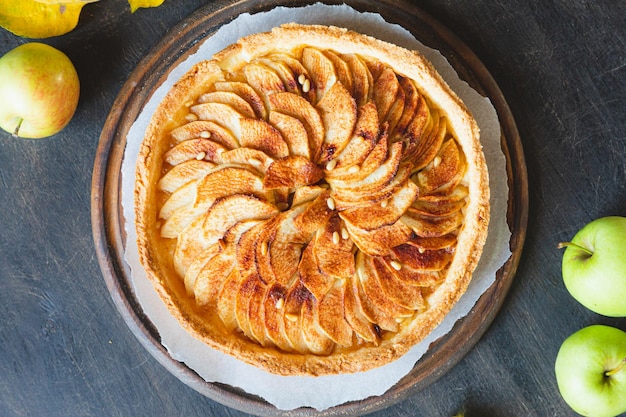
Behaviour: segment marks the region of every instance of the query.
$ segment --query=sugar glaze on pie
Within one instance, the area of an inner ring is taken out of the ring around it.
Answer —
[[[288,24],[267,32],[244,37],[209,60],[200,62],[173,86],[152,117],[137,160],[136,223],[141,263],[163,301],[187,331],[210,346],[273,373],[284,375],[319,375],[363,371],[386,364],[404,354],[438,325],[465,291],[482,252],[489,216],[487,172],[476,123],[462,102],[421,55],[370,37],[335,27]]]

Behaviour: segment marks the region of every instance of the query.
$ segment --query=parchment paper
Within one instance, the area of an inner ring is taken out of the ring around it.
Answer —
[[[305,406],[321,410],[347,402],[382,395],[412,369],[414,365],[427,350],[430,343],[447,333],[458,319],[466,315],[481,295],[494,281],[496,272],[511,255],[509,248],[510,232],[506,222],[508,191],[505,159],[500,147],[500,128],[495,111],[489,100],[481,96],[458,77],[445,58],[437,51],[427,48],[401,27],[387,23],[377,14],[359,12],[347,6],[314,5],[298,8],[279,7],[268,12],[252,15],[244,14],[222,28],[200,46],[196,54],[172,70],[167,81],[154,94],[129,132],[122,170],[123,179],[122,200],[127,232],[126,260],[131,268],[135,293],[145,313],[157,328],[162,338],[162,343],[174,359],[185,363],[207,381],[229,384],[261,397],[280,409],[287,410]],[[478,122],[489,171],[491,191],[491,221],[484,253],[468,290],[439,327],[425,340],[400,359],[382,367],[364,373],[316,377],[285,377],[273,375],[213,350],[187,333],[170,314],[154,290],[139,262],[134,225],[133,194],[136,160],[140,144],[151,115],[172,84],[199,60],[208,59],[215,53],[245,35],[263,31],[287,22],[333,25],[349,28],[410,49],[419,50],[431,61],[453,89],[466,103]]]

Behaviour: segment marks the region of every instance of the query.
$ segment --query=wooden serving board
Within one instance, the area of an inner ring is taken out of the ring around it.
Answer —
[[[379,13],[387,22],[400,24],[427,46],[439,50],[449,61],[461,78],[492,102],[500,120],[502,149],[506,157],[509,188],[508,220],[512,235],[510,242],[511,257],[498,272],[494,284],[482,295],[468,315],[457,322],[448,334],[434,343],[410,372],[384,395],[342,405],[320,412],[305,408],[287,411],[279,410],[263,400],[228,386],[206,382],[186,365],[172,359],[161,344],[158,332],[144,313],[132,289],[129,266],[124,262],[125,237],[121,201],[121,169],[127,134],[143,107],[170,69],[195,51],[199,43],[208,38],[222,25],[229,22],[241,13],[266,11],[280,5],[299,6],[315,3],[311,1],[250,0],[234,1],[219,0],[203,7],[175,27],[132,72],[113,105],[102,131],[95,160],[92,184],[92,228],[100,267],[111,296],[130,329],[142,344],[162,365],[183,382],[209,398],[228,406],[251,414],[273,416],[353,416],[367,414],[387,407],[428,386],[450,369],[473,347],[494,319],[504,301],[517,269],[526,233],[528,210],[528,184],[522,145],[513,117],[499,88],[485,67],[469,48],[448,29],[408,1],[380,0],[324,1],[328,4],[347,4],[357,10]]]

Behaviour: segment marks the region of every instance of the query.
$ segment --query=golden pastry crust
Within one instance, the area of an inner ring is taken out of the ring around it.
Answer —
[[[273,373],[284,375],[319,375],[365,371],[397,359],[433,331],[465,291],[482,252],[489,220],[489,191],[487,171],[476,123],[462,102],[421,54],[337,27],[286,24],[269,32],[245,37],[208,60],[198,63],[172,87],[157,109],[145,134],[137,164],[135,203],[140,260],[160,297],[187,331],[210,346]]]

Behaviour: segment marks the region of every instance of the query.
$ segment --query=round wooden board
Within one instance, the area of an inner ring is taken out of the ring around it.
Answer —
[[[115,303],[130,329],[142,344],[162,365],[183,382],[209,398],[225,405],[251,414],[269,416],[354,416],[367,414],[390,406],[434,382],[458,362],[475,344],[492,322],[503,303],[516,271],[521,254],[526,232],[528,211],[528,184],[522,145],[513,117],[499,88],[485,67],[469,48],[447,28],[407,1],[384,0],[328,1],[324,3],[347,4],[357,10],[379,13],[386,21],[403,26],[427,46],[441,51],[463,79],[479,92],[490,99],[498,114],[502,131],[502,148],[506,157],[510,193],[507,218],[512,232],[510,244],[512,255],[498,272],[496,281],[481,297],[467,316],[457,322],[448,334],[434,343],[409,374],[383,395],[337,406],[320,412],[306,408],[286,411],[278,409],[259,398],[225,385],[206,382],[186,365],[171,358],[160,342],[159,334],[143,311],[132,290],[129,267],[124,260],[125,238],[121,201],[121,168],[126,142],[126,135],[142,108],[169,70],[192,53],[200,42],[211,36],[222,25],[229,22],[241,13],[265,11],[281,5],[300,6],[315,3],[311,1],[251,0],[237,1],[217,0],[200,9],[172,29],[140,63],[132,73],[120,92],[103,127],[95,159],[92,184],[92,227],[98,259],[106,284]]]

